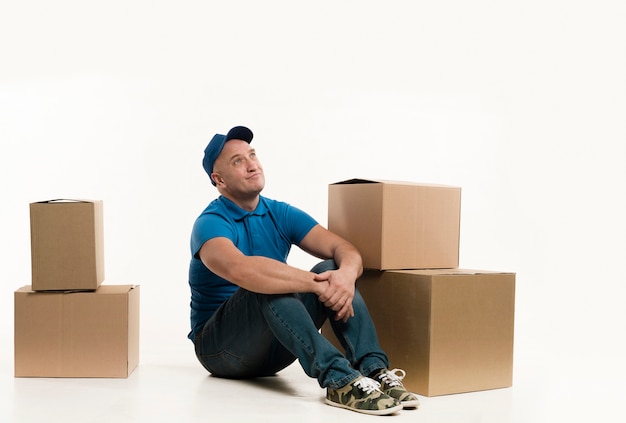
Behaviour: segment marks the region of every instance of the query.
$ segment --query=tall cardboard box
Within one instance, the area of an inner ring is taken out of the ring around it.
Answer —
[[[32,287],[34,291],[55,290],[94,290],[100,286],[104,279],[103,201],[81,200],[50,200],[30,204],[31,246]]]
[[[512,386],[514,323],[515,274],[511,273],[457,269],[438,270],[366,271],[356,285],[367,303],[383,349],[388,353],[391,367],[404,369],[408,374],[403,382],[407,389],[425,396],[433,396],[508,387]],[[336,347],[341,348],[328,321],[321,331]]]
[[[396,269],[448,268],[457,268],[459,263],[460,212],[461,189],[457,187],[439,185],[377,180],[352,179],[329,185],[328,218],[328,229],[354,244],[361,254],[365,268],[385,270]]]
[[[129,376],[139,363],[139,286],[129,285],[103,285],[94,292],[34,292],[29,285],[14,292],[14,371],[16,377],[93,377],[124,378]]]

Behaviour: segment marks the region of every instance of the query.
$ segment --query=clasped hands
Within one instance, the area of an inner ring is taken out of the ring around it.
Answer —
[[[323,303],[328,308],[336,312],[335,316],[335,320],[341,320],[346,323],[349,318],[354,317],[354,312],[352,304],[355,292],[355,280],[351,278],[346,274],[340,270],[330,270],[314,276],[316,282],[325,283],[327,288],[318,296],[319,301]]]

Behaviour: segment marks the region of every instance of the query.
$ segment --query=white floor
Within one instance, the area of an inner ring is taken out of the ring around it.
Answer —
[[[313,379],[308,378],[296,363],[274,377],[250,381],[232,381],[211,377],[196,360],[191,342],[184,337],[188,330],[186,290],[164,290],[148,284],[142,286],[140,363],[128,379],[79,379],[13,378],[13,324],[12,287],[8,286],[0,297],[0,423],[151,423],[165,421],[176,423],[248,421],[291,422],[360,421],[387,419],[398,421],[453,423],[485,423],[626,422],[626,347],[623,342],[626,329],[621,294],[606,296],[600,301],[590,294],[587,308],[578,307],[580,303],[560,301],[547,301],[540,298],[561,298],[557,295],[530,295],[528,285],[521,283],[517,298],[513,382],[512,388],[437,397],[420,397],[422,404],[418,410],[404,410],[394,416],[380,417],[359,414],[325,405],[323,401],[325,393]]]
[[[318,422],[349,418],[351,422],[386,418],[398,421],[458,423],[473,422],[485,423],[595,421],[605,415],[604,421],[624,422],[626,415],[622,406],[625,391],[619,372],[610,372],[608,362],[597,362],[585,369],[574,365],[580,358],[551,355],[539,360],[525,353],[516,361],[513,388],[428,398],[422,396],[419,410],[404,410],[394,416],[378,417],[363,415],[328,406],[323,403],[324,392],[313,380],[306,377],[298,365],[293,365],[274,377],[250,381],[229,381],[209,376],[195,360],[190,345],[180,342],[159,353],[150,350],[142,353],[142,362],[128,379],[71,379],[13,378],[12,358],[4,355],[0,363],[0,422],[21,423],[61,422],[106,423],[171,421],[175,422],[266,421],[277,422]]]

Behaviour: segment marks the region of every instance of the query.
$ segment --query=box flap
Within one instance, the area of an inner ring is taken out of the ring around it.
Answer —
[[[345,180],[333,183],[330,185],[345,185],[368,184],[380,184],[391,185],[414,186],[454,188],[459,188],[459,187],[448,185],[442,184],[426,183],[403,181],[390,180],[380,179],[373,179],[355,178]]]
[[[445,268],[443,269],[417,269],[395,270],[389,270],[389,272],[408,273],[412,274],[427,275],[448,275],[452,276],[457,275],[472,275],[495,274],[516,274],[513,272],[502,271],[482,270],[469,269],[457,268]]]
[[[111,294],[115,294],[126,293],[135,289],[139,287],[139,285],[130,285],[100,285],[97,290],[93,291],[94,290],[69,290],[47,291],[36,291],[32,290],[32,285],[26,285],[20,288],[15,291],[17,293],[32,293],[56,295],[61,294],[84,293]]]
[[[52,200],[48,200],[38,201],[31,204],[48,204],[67,203],[95,203],[101,200],[76,199],[50,199]]]
[[[341,181],[331,184],[332,185],[339,185],[358,184],[379,183],[381,182],[377,180],[367,179],[353,178],[347,180]]]
[[[135,289],[139,285],[100,285],[100,286],[95,293],[102,294],[115,294],[126,293]]]
[[[22,293],[25,292],[25,293],[34,292],[31,287],[31,285],[25,285],[15,291],[16,292]]]

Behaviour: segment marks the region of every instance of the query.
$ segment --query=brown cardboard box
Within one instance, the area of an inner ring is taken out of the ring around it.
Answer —
[[[104,279],[103,216],[102,201],[52,200],[30,204],[31,238],[32,289],[36,291],[51,290],[94,290],[100,286]]]
[[[15,377],[99,377],[122,378],[128,377],[138,364],[139,354],[139,286],[127,285],[103,285],[94,292],[34,292],[29,285],[14,292],[14,321]]]
[[[328,220],[328,229],[346,239],[355,245],[362,255],[365,268],[385,270],[393,269],[458,268],[459,257],[460,213],[461,189],[457,187],[401,182],[353,179],[329,185]]]
[[[506,273],[457,269],[442,270],[366,271],[357,283],[358,288],[367,303],[378,332],[380,343],[389,356],[391,368],[402,368],[408,373],[403,382],[406,388],[421,395],[433,396],[508,387],[512,386],[515,279],[515,273]],[[328,321],[321,331],[334,345],[340,348]]]

